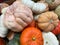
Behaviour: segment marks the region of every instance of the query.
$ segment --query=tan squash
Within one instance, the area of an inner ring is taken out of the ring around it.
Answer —
[[[47,12],[40,14],[37,20],[38,22],[38,27],[44,31],[47,32],[52,31],[58,24],[59,20],[57,14],[55,14],[55,13],[51,11],[52,12]]]

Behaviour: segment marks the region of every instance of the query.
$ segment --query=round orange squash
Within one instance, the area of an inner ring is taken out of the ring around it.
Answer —
[[[59,20],[57,14],[55,14],[52,10],[51,12],[47,12],[40,14],[37,20],[38,22],[38,27],[44,31],[47,32],[52,31],[58,24]]]
[[[38,29],[33,26],[32,26],[25,28],[21,35],[20,40],[21,45],[43,45],[43,41],[42,32]],[[33,21],[33,23],[34,23],[34,22]]]

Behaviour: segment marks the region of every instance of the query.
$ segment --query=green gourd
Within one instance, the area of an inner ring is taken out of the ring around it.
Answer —
[[[58,16],[59,20],[60,18],[60,4],[55,10],[55,12]]]

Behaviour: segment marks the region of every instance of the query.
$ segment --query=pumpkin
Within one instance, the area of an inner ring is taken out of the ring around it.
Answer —
[[[9,6],[7,3],[0,3],[0,15],[2,10],[2,9]]]
[[[60,5],[56,7],[58,8],[55,9],[55,13],[57,14],[59,19],[60,19]]]
[[[15,1],[12,5],[8,7],[7,11],[5,13],[4,22],[5,26],[15,32],[20,32],[21,31],[32,22],[33,18],[32,12],[31,9],[24,5],[18,1]]]
[[[43,45],[43,41],[42,32],[40,30],[33,26],[32,26],[25,28],[20,37],[20,41],[21,45]]]
[[[8,30],[5,26],[4,23],[3,19],[4,21],[4,13],[2,13],[2,15],[0,17],[0,37],[4,38],[5,37],[6,37]],[[3,12],[7,11],[6,10],[6,8],[5,8],[1,11]],[[4,10],[5,10],[6,11],[4,11]]]
[[[54,33],[56,35],[60,34],[60,20],[59,22],[55,29],[51,31],[53,32],[51,33]]]
[[[56,36],[51,32],[46,33],[46,32],[41,33],[43,34],[44,44],[45,45],[59,45],[59,43]]]
[[[39,28],[46,32],[52,31],[58,24],[59,20],[57,14],[56,15],[53,11],[50,11],[40,14],[37,20],[37,23],[39,24],[37,24]]]
[[[4,40],[0,37],[0,45],[6,45]]]
[[[32,10],[35,14],[39,14],[48,10],[48,4],[44,3],[37,3],[39,2],[35,3],[34,1],[30,0],[29,1],[25,0],[21,0],[20,2],[21,2],[27,6],[32,9]],[[31,4],[32,4],[32,5],[31,6]]]
[[[40,0],[47,3],[48,3],[50,9],[55,9],[59,4],[60,6],[60,0],[59,1],[57,0]]]

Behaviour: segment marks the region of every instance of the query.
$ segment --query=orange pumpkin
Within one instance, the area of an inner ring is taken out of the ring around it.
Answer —
[[[47,32],[52,31],[58,24],[59,20],[57,14],[55,14],[55,13],[51,11],[52,12],[47,12],[40,14],[37,20],[38,22],[38,27],[44,31]]]
[[[25,28],[21,35],[20,40],[21,45],[43,45],[43,41],[42,32],[38,29],[32,26],[33,27],[29,27]]]

